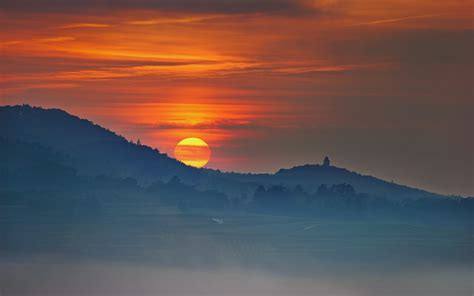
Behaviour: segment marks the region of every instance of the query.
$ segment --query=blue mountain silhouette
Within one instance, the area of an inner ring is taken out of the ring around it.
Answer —
[[[349,170],[328,165],[306,165],[280,170],[274,174],[246,174],[225,172],[209,169],[198,169],[187,166],[156,149],[133,143],[121,136],[88,120],[77,117],[59,109],[45,109],[22,104],[22,106],[0,106],[0,137],[6,140],[38,145],[61,155],[60,165],[76,170],[78,175],[91,176],[103,175],[120,178],[133,178],[140,184],[148,185],[156,181],[166,182],[176,175],[184,183],[202,190],[215,190],[225,193],[231,197],[252,193],[259,185],[268,186],[280,184],[286,186],[300,186],[308,192],[315,192],[322,184],[331,185],[344,183],[352,185],[357,192],[393,200],[428,198],[439,198],[444,196],[389,182],[370,176],[365,176]]]

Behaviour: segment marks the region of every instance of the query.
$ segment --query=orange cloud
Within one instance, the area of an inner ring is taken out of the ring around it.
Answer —
[[[467,73],[472,59],[470,50],[472,26],[471,3],[467,1],[390,0],[384,1],[244,1],[233,6],[223,1],[210,0],[214,5],[203,7],[184,7],[181,1],[170,3],[169,7],[140,5],[132,1],[118,3],[113,9],[91,13],[87,3],[102,6],[94,1],[71,3],[64,1],[52,10],[38,4],[52,1],[18,1],[31,3],[30,10],[17,5],[0,13],[0,33],[1,37],[0,100],[20,103],[29,102],[52,107],[61,107],[110,127],[132,139],[140,137],[143,143],[157,147],[171,154],[177,141],[194,135],[205,140],[217,151],[211,163],[225,164],[226,168],[232,168],[232,161],[241,162],[245,157],[232,150],[238,144],[265,139],[270,131],[290,130],[289,134],[305,129],[407,125],[398,118],[386,120],[388,110],[417,103],[428,105],[450,100],[464,102],[471,98],[465,95],[471,88]],[[410,124],[424,127],[422,120],[414,116]],[[379,105],[377,114],[366,114],[375,107]]]
[[[85,28],[106,28],[112,26],[108,24],[98,23],[71,23],[73,24],[64,25],[59,27],[59,28],[64,29],[68,29]]]

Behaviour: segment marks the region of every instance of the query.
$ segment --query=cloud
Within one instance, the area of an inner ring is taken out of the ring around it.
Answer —
[[[178,12],[191,12],[200,13],[205,12],[233,14],[234,13],[272,13],[295,14],[307,13],[317,8],[313,1],[303,0],[196,0],[183,0],[179,1],[173,0],[117,0],[113,1],[93,0],[75,1],[59,0],[7,0],[1,2],[0,9],[7,11],[30,12],[65,12],[115,10],[127,10],[131,9],[142,10],[154,10]]]
[[[384,19],[377,20],[366,22],[355,24],[358,25],[377,25],[382,24],[399,22],[412,20],[428,18],[432,18],[442,16],[442,14],[428,14],[426,15],[421,15],[405,17],[396,18]]]
[[[231,130],[247,129],[264,128],[268,126],[257,124],[253,122],[245,120],[238,120],[216,119],[218,120],[207,121],[196,123],[191,123],[180,121],[172,121],[160,123],[153,125],[147,125],[146,128],[154,130],[159,129],[163,130],[166,129],[197,129],[206,130],[210,129]]]
[[[331,41],[330,50],[332,54],[342,60],[363,63],[373,63],[377,61],[383,61],[394,62],[411,67],[420,68],[420,66],[437,65],[461,65],[472,66],[473,38],[474,34],[472,30],[432,30],[419,29],[407,31],[391,31],[390,34],[382,34],[378,31],[371,31],[339,41]]]
[[[3,82],[25,81],[81,81],[107,80],[135,77],[159,77],[163,79],[204,78],[217,78],[225,76],[230,76],[238,74],[251,74],[284,75],[325,74],[342,72],[343,73],[355,71],[380,69],[380,68],[389,66],[389,64],[345,65],[328,65],[324,66],[312,65],[289,64],[246,62],[202,62],[198,61],[194,62],[181,62],[171,63],[164,60],[160,63],[140,65],[134,65],[118,67],[102,66],[91,66],[85,69],[58,71],[44,72],[18,75],[12,74],[5,74],[3,77]]]
[[[52,43],[61,42],[74,41],[75,39],[74,37],[66,36],[53,36],[55,37],[42,38],[31,40],[13,40],[0,42],[0,48],[15,47],[18,45],[22,44],[31,43],[29,44],[40,43]]]
[[[182,24],[191,23],[202,22],[219,18],[220,17],[216,15],[211,15],[213,16],[205,16],[189,17],[175,18],[165,17],[149,19],[141,20],[127,21],[126,24],[133,25],[151,25],[174,24]]]
[[[66,29],[81,28],[103,28],[112,26],[108,24],[96,23],[72,23],[74,24],[70,24],[59,27],[62,29]]]
[[[56,37],[44,38],[35,40],[35,41],[40,42],[59,42],[72,41],[76,39],[74,37],[66,36],[60,36]]]

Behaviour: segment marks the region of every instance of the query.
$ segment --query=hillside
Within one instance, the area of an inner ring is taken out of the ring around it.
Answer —
[[[309,192],[315,192],[321,184],[331,185],[344,183],[351,184],[357,192],[394,200],[441,197],[439,195],[388,182],[369,176],[364,176],[346,169],[332,166],[312,165],[299,166],[289,169],[282,169],[274,174],[249,174],[225,173],[208,169],[197,169],[186,166],[156,149],[129,142],[123,137],[107,129],[58,109],[46,109],[25,105],[21,106],[0,106],[0,137],[14,141],[18,140],[27,143],[36,143],[57,153],[63,155],[62,163],[77,170],[77,174],[91,176],[104,175],[121,178],[132,177],[142,184],[150,184],[158,180],[167,181],[177,175],[183,182],[204,190],[210,189],[217,190],[235,197],[252,194],[259,185],[271,186],[277,184],[292,187],[300,185]]]
[[[312,191],[316,190],[321,184],[332,184],[345,183],[350,184],[354,187],[356,191],[390,199],[410,199],[432,197],[441,197],[441,195],[434,194],[429,192],[389,182],[370,176],[364,175],[341,168],[333,166],[313,165],[304,165],[286,169],[281,169],[275,174],[275,178],[284,181],[289,184],[307,184],[307,190]]]
[[[137,145],[128,141],[123,137],[118,135],[87,120],[76,117],[58,109],[46,109],[31,107],[25,106],[0,107],[0,136],[9,139],[18,140],[28,143],[36,143],[52,149],[69,157],[65,162],[69,165],[76,168],[80,174],[91,175],[98,175],[102,174],[119,177],[132,177],[143,182],[150,182],[159,179],[168,179],[175,175],[188,179],[198,174],[197,170],[186,166],[155,149],[145,146]]]

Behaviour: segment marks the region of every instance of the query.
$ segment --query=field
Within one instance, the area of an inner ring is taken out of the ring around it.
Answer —
[[[469,295],[472,291],[472,231],[431,226],[385,223],[345,221],[341,222],[324,221],[316,218],[301,218],[230,212],[219,212],[195,209],[183,212],[174,207],[168,207],[155,203],[114,202],[103,207],[100,212],[88,215],[45,208],[41,210],[15,206],[2,206],[0,222],[0,292],[4,295],[226,295],[359,295]]]
[[[184,213],[173,207],[167,207],[152,203],[126,203],[107,204],[99,214],[85,216],[46,209],[34,212],[27,208],[6,206],[2,208],[1,224],[2,242],[0,250],[5,255],[53,253],[57,255],[108,258],[116,260],[142,260],[167,265],[237,265],[288,269],[290,265],[302,269],[323,265],[364,265],[375,266],[392,262],[412,264],[414,259],[421,264],[459,264],[471,261],[472,234],[469,230],[444,228],[436,226],[347,221],[325,221],[314,218],[303,218],[230,212],[215,212],[207,210],[191,210]]]

